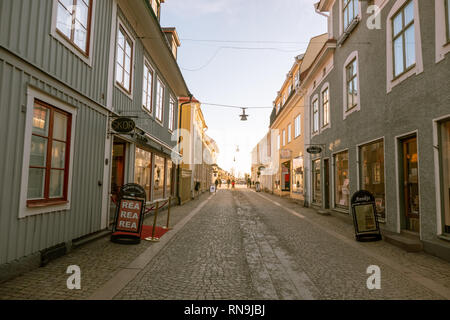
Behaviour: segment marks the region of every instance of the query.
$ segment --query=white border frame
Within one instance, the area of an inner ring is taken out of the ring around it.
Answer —
[[[343,19],[344,21],[343,12],[343,1],[345,0],[339,0],[339,36],[343,36],[341,35],[347,30],[344,30],[344,26]],[[360,0],[356,0],[356,1],[358,4],[358,13],[355,17],[355,18],[359,18],[360,21],[362,18],[362,14]],[[348,26],[347,27],[348,29]]]
[[[384,176],[385,204],[385,216],[384,220],[379,220],[379,222],[386,224],[387,224],[388,210],[387,211],[388,206],[387,203],[388,203],[386,194],[387,190],[386,185],[386,151],[385,140],[386,142],[385,136],[382,136],[356,145],[356,160],[357,168],[356,166],[357,172],[357,189],[359,190],[361,189],[360,174],[361,167],[360,150],[361,147],[367,145],[377,142],[382,141],[383,143],[383,150],[384,172]]]
[[[334,152],[331,155],[333,167],[332,173],[333,177],[332,181],[333,181],[332,204],[333,205],[329,207],[336,211],[345,212],[346,210],[345,208],[337,207],[335,203],[335,186],[336,188],[335,181],[335,177],[336,163],[335,158],[336,154],[341,154],[339,153],[347,152],[348,154],[348,166],[349,188],[349,193],[350,191],[350,186],[352,182],[351,179],[351,175],[350,154],[350,150],[349,148],[345,148]],[[351,194],[349,194],[348,214],[351,215]]]
[[[147,58],[145,54],[144,55],[143,59],[142,76],[143,81],[142,86],[142,91],[141,106],[142,110],[152,117],[152,118],[156,118],[154,116],[155,107],[154,109],[155,102],[154,91],[155,86],[154,82],[156,73],[154,68]],[[145,66],[146,66],[151,70],[152,74],[151,95],[151,99],[150,106],[152,110],[150,112],[143,104],[143,96],[144,92],[143,88],[145,84],[144,81],[144,74]]]
[[[176,104],[177,100],[173,97],[173,95],[169,93],[169,108],[168,113],[169,111],[168,120],[168,132],[172,134],[174,130],[175,130],[177,126],[176,123],[177,123],[175,115],[176,115]],[[172,117],[173,125],[172,123],[173,128],[171,130],[169,125],[170,121],[170,111],[171,105],[170,107],[171,101],[173,101],[173,112]]]
[[[436,53],[435,62],[437,63],[443,60],[446,54],[450,52],[450,42],[447,42],[447,29],[445,11],[445,0],[435,0],[435,47]]]
[[[442,216],[443,210],[441,200],[441,187],[442,183],[441,179],[440,164],[441,161],[440,156],[440,150],[435,146],[440,147],[439,142],[439,123],[446,120],[450,120],[450,113],[448,114],[432,120],[433,132],[433,144],[434,162],[436,197],[436,226],[437,230],[436,231],[438,236],[444,235],[443,226],[442,222],[444,217]]]
[[[90,25],[89,44],[89,52],[88,57],[79,51],[81,50],[74,46],[74,44],[66,39],[57,32],[56,24],[57,18],[58,0],[53,0],[52,8],[51,27],[50,35],[61,43],[77,56],[85,63],[92,68],[93,64],[94,46],[94,42],[95,18],[97,0],[92,0],[91,17]]]
[[[415,41],[415,54],[416,62],[414,67],[410,70],[395,79],[394,78],[394,63],[392,37],[392,18],[408,0],[397,0],[390,10],[386,19],[386,65],[387,69],[386,72],[387,78],[386,83],[387,89],[387,93],[391,92],[393,88],[415,74],[417,75],[423,72],[423,61],[422,52],[421,33],[420,24],[419,5],[418,0],[412,0],[414,7],[414,19]]]
[[[320,134],[320,98],[318,93],[315,93],[313,97],[309,99],[311,114],[311,138]],[[314,113],[313,104],[317,99],[318,105],[318,127],[317,131],[313,131],[314,129]]]
[[[155,122],[164,127],[164,111],[166,91],[166,86],[160,77],[157,74],[156,79],[157,79],[156,84],[156,98],[155,105],[154,116]],[[156,112],[156,107],[158,103],[158,82],[160,82],[163,88],[162,102],[161,109],[161,119],[158,119]]]
[[[114,71],[113,78],[114,86],[119,89],[122,93],[132,100],[133,100],[134,84],[136,74],[135,73],[136,43],[135,38],[134,38],[124,22],[123,18],[117,15],[117,21],[115,33],[115,39],[114,46],[115,44],[114,53],[115,51],[114,58]],[[133,46],[132,50],[131,73],[130,78],[131,76],[130,83],[130,93],[126,92],[124,88],[118,84],[116,79],[117,73],[117,58],[118,44],[117,42],[118,38],[118,34],[121,27],[125,31],[132,42]],[[140,103],[142,104],[142,100]]]
[[[360,76],[360,72],[359,58],[358,51],[354,51],[350,53],[343,65],[342,73],[343,75],[343,121],[352,113],[360,110],[361,106],[361,100],[360,102],[361,96]],[[358,89],[357,90],[357,105],[350,110],[346,110],[347,106],[347,79],[346,68],[355,58],[356,60],[357,68],[356,73]]]
[[[320,114],[319,119],[321,119],[320,124],[319,122],[320,132],[321,132],[331,127],[331,100],[330,87],[329,82],[327,82],[321,87],[320,94],[320,110],[321,110]],[[323,108],[323,92],[328,89],[328,109],[329,121],[324,127],[323,124],[324,115]]]
[[[27,91],[27,98],[25,128],[24,138],[23,157],[20,192],[19,215],[19,219],[40,214],[53,212],[70,210],[71,206],[72,183],[73,169],[74,150],[76,131],[76,120],[78,109],[60,100],[34,88],[28,86]],[[70,147],[67,192],[67,203],[59,205],[51,205],[43,207],[37,207],[33,208],[27,207],[27,198],[29,171],[30,151],[31,145],[32,127],[33,111],[35,98],[66,112],[70,113],[72,118],[71,127]]]

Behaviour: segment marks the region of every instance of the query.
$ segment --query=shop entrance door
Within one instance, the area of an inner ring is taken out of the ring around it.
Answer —
[[[112,198],[116,201],[118,193],[120,189],[124,184],[125,180],[125,160],[126,142],[115,139],[113,143],[112,163],[111,182],[111,186],[110,190]],[[114,223],[115,208],[115,204],[111,201],[110,212],[110,223]]]
[[[417,136],[412,137],[402,141],[403,157],[403,187],[405,215],[405,224],[406,230],[417,232],[420,231],[419,192],[418,169]]]
[[[329,187],[329,159],[324,159],[324,203],[325,209],[329,209],[330,208],[329,203],[329,196],[330,192]]]

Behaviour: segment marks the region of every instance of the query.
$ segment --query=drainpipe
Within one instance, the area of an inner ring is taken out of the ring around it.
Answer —
[[[178,170],[177,189],[177,196],[179,205],[181,205],[180,183],[181,168],[181,164],[182,163],[178,164]],[[190,104],[192,101],[193,96],[190,92],[188,95],[189,99],[189,101],[183,103],[179,106],[180,110],[179,124],[178,128],[181,129],[182,115],[182,106],[186,104]],[[178,141],[179,144],[181,141],[181,134]],[[180,145],[179,148],[179,154],[181,150],[181,149]]]

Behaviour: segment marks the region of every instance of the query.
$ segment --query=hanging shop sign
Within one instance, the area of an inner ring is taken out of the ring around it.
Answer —
[[[317,146],[311,146],[307,148],[306,151],[311,154],[318,154],[322,152],[322,151],[321,147]]]
[[[355,236],[357,241],[376,241],[382,239],[378,221],[376,212],[376,208],[374,196],[370,192],[363,190],[361,190],[354,193],[351,199],[351,205],[354,225],[355,231]]]
[[[111,236],[111,241],[118,243],[129,244],[136,244],[140,243],[141,235],[146,199],[146,194],[144,189],[139,185],[133,183],[124,185],[120,190],[116,210],[115,223],[113,228],[113,232]]]
[[[135,123],[132,119],[124,117],[119,117],[121,118],[118,118],[113,121],[112,122],[111,126],[114,131],[120,133],[128,133],[132,132],[135,128]]]

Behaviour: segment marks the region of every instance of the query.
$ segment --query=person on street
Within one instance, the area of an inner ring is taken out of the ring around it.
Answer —
[[[217,192],[217,190],[219,183],[218,179],[216,179],[215,182],[215,192]]]
[[[231,182],[229,178],[227,181],[227,186],[228,190],[230,188],[230,184]]]
[[[233,178],[232,183],[232,189],[236,188],[235,187],[235,181]]]

